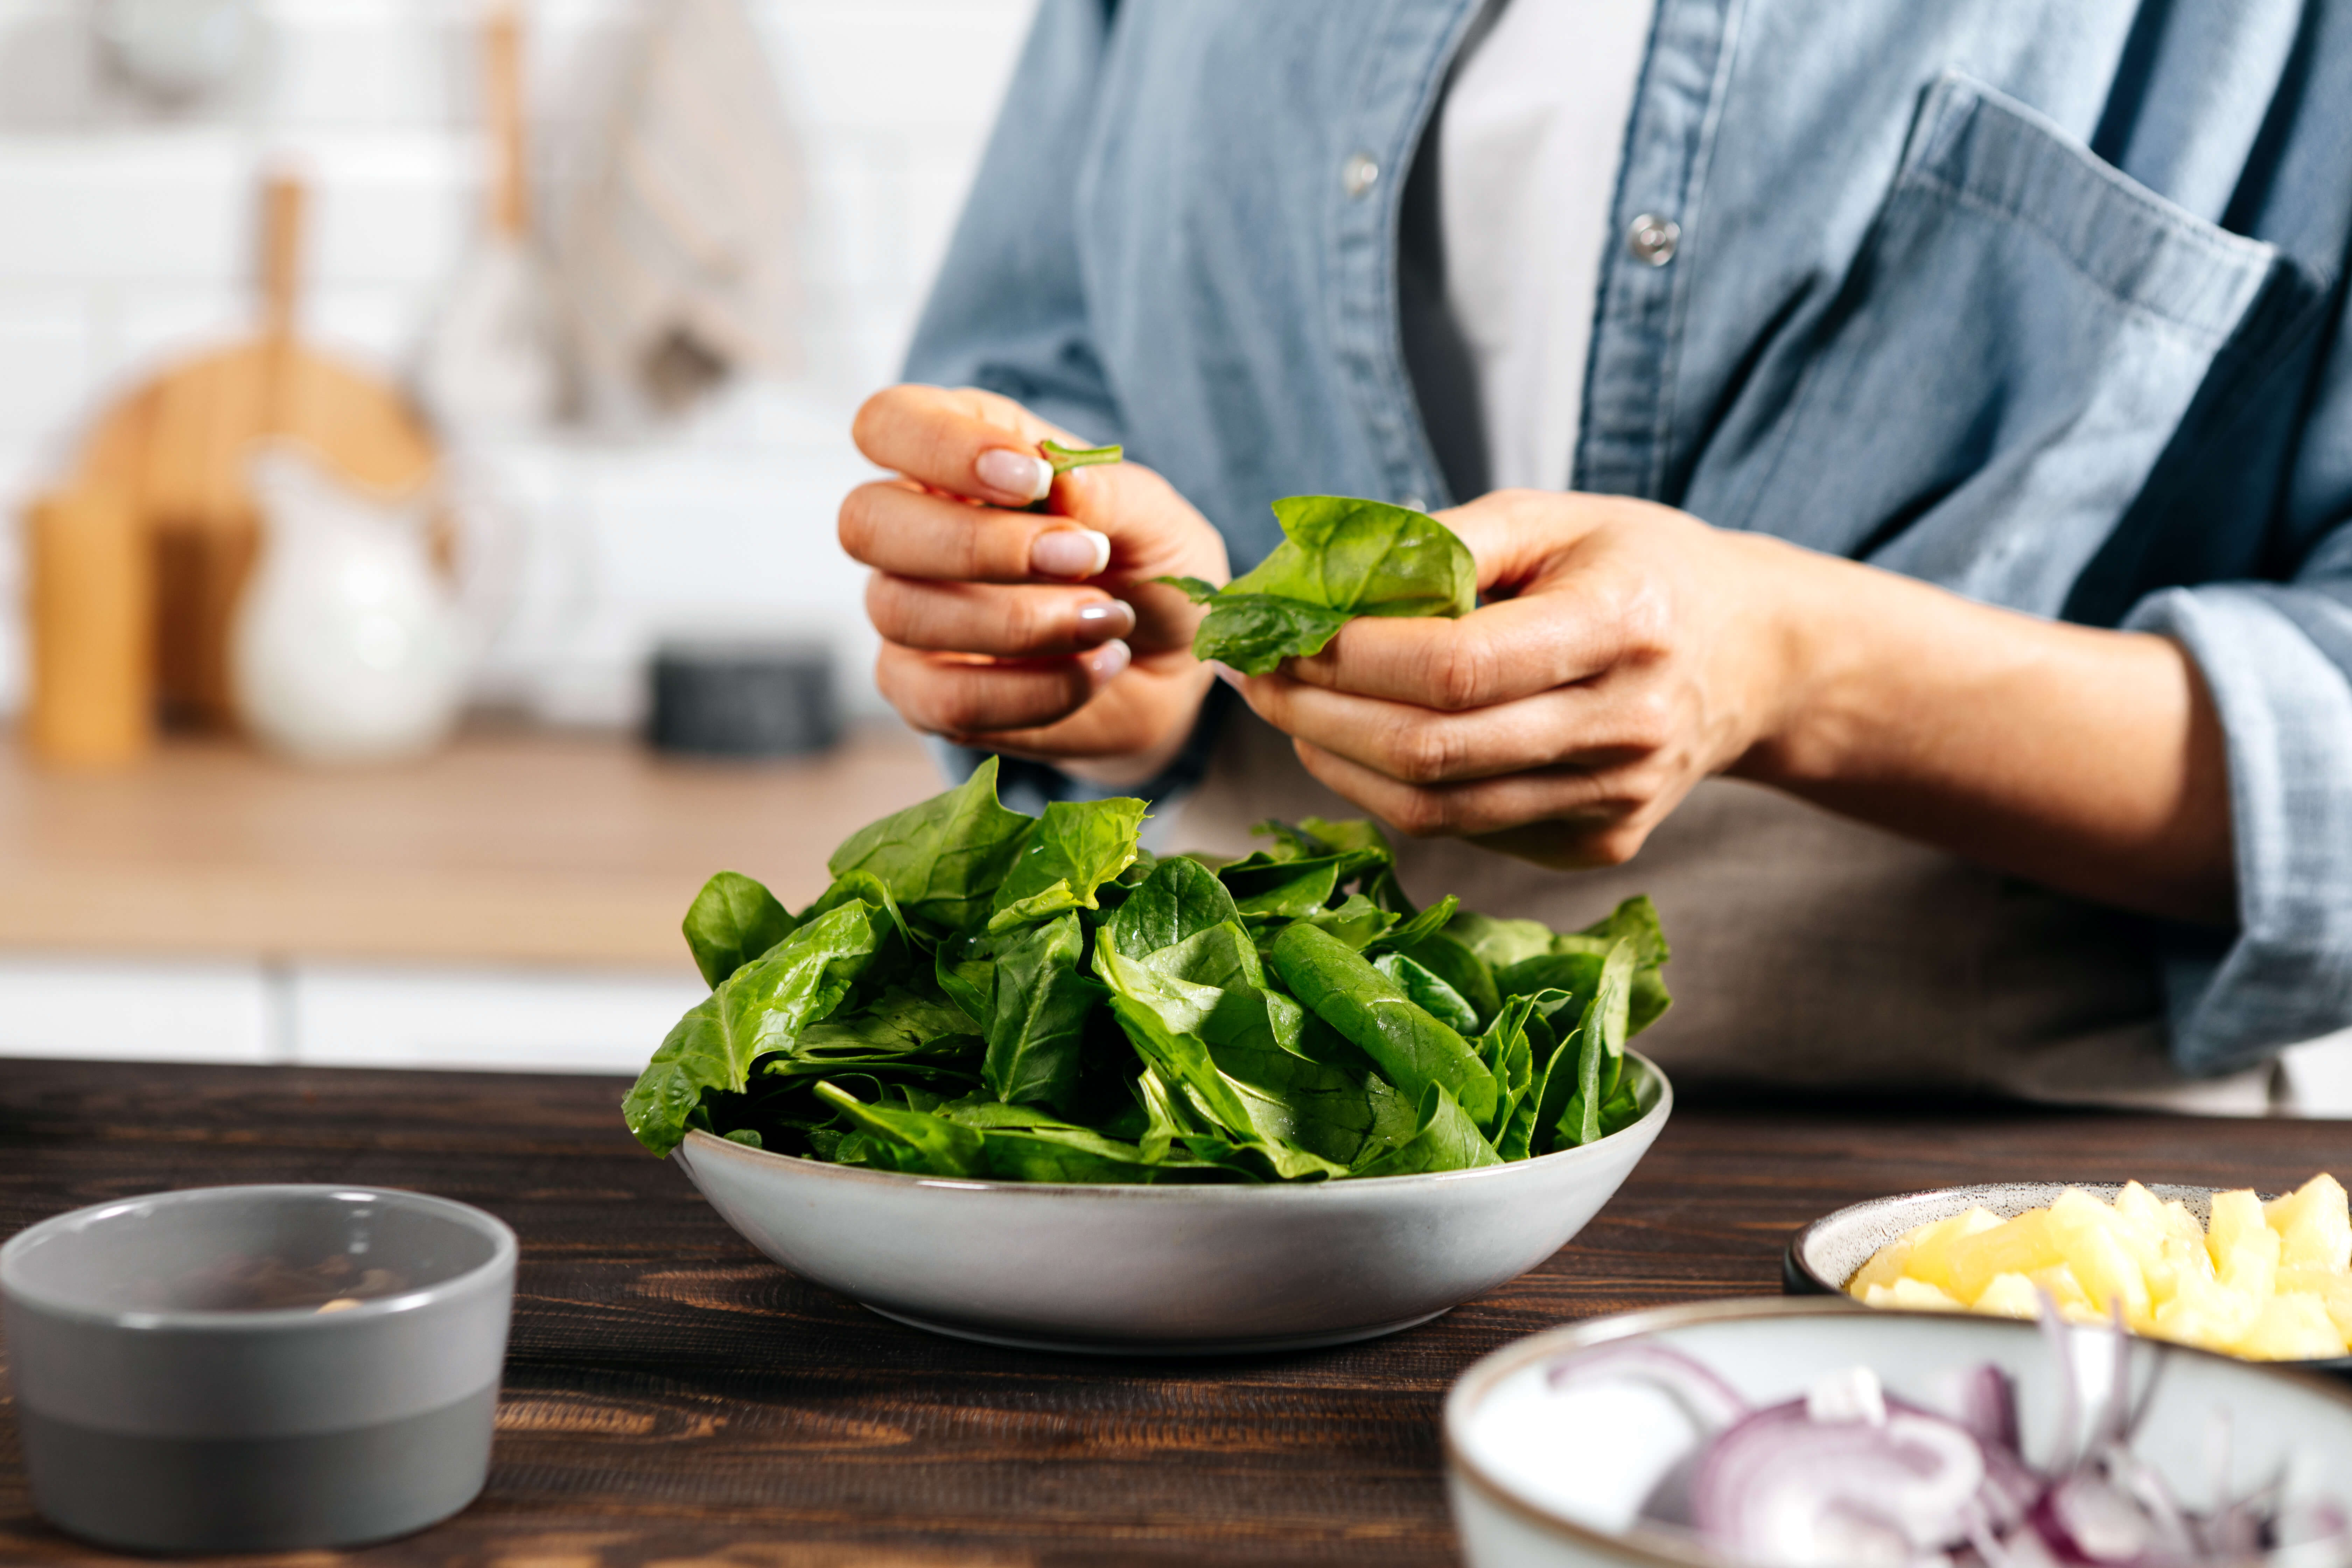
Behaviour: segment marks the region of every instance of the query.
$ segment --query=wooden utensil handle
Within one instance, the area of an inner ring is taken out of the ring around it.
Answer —
[[[279,171],[269,175],[265,184],[262,244],[263,325],[268,337],[282,339],[292,336],[299,286],[305,198],[302,182],[291,174]]]
[[[525,161],[524,100],[521,75],[521,21],[518,6],[504,0],[494,5],[485,26],[484,62],[487,114],[494,146],[493,184],[490,220],[498,233],[512,238],[522,238],[528,227],[528,192]]]

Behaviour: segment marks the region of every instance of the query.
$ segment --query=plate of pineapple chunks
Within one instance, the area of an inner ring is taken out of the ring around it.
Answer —
[[[1826,1215],[1800,1231],[1784,1258],[1784,1286],[1791,1294],[1843,1294],[1865,1306],[2033,1318],[2045,1296],[2069,1319],[2084,1321],[2122,1320],[2133,1332],[2252,1360],[2294,1363],[2352,1375],[2352,1215],[2343,1184],[2324,1172],[2286,1195],[2126,1182],[2120,1185],[2019,1183],[1956,1187],[1873,1200]]]

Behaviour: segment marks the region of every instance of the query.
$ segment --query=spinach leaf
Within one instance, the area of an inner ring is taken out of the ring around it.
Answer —
[[[1385,950],[1408,950],[1420,942],[1441,933],[1458,910],[1458,899],[1449,893],[1430,909],[1402,921],[1379,939],[1378,945]]]
[[[1234,896],[1238,911],[1246,916],[1261,919],[1298,919],[1317,912],[1333,899],[1342,861],[1335,857],[1265,862],[1254,856],[1219,869],[1218,876]]]
[[[980,1032],[992,1014],[992,997],[995,963],[993,941],[974,934],[960,933],[942,939],[934,954],[934,982],[945,997],[972,1021],[974,1031]]]
[[[1433,1082],[1422,1092],[1415,1131],[1401,1146],[1383,1152],[1349,1173],[1365,1178],[1469,1169],[1499,1164],[1504,1162],[1480,1132],[1475,1121],[1458,1105],[1444,1085]]]
[[[1442,1083],[1475,1123],[1485,1126],[1496,1112],[1500,1089],[1490,1071],[1457,1032],[1413,1003],[1404,991],[1339,941],[1312,925],[1295,922],[1276,938],[1268,961],[1292,994],[1369,1056],[1385,1078],[1405,1093],[1419,1096],[1430,1083]]]
[[[692,902],[682,924],[687,943],[707,984],[715,989],[743,964],[756,960],[799,924],[762,883],[739,873],[720,870],[708,880]]]
[[[1148,805],[1140,799],[1117,798],[1083,802],[1049,803],[993,896],[987,931],[994,932],[1074,909],[1097,910],[1098,889],[1118,877],[1138,856],[1138,834]]]
[[[1479,1033],[1479,1023],[1475,1009],[1454,988],[1426,968],[1403,953],[1389,952],[1372,961],[1375,970],[1391,979],[1420,1007],[1465,1037]]]
[[[1115,994],[1109,1005],[1137,1049],[1179,1097],[1232,1142],[1245,1149],[1282,1180],[1345,1174],[1345,1166],[1289,1142],[1277,1126],[1261,1126],[1249,1098],[1218,1068],[1204,1042],[1188,1031],[1171,1028],[1151,1005],[1125,994]]]
[[[1591,1142],[1602,1136],[1601,1119],[1601,1104],[1619,1088],[1636,955],[1632,941],[1619,940],[1605,960],[1595,994],[1586,1005],[1580,1026],[1576,1087],[1554,1128],[1559,1144],[1571,1146]]]
[[[1037,1101],[1066,1110],[1072,1107],[1079,1082],[1081,1036],[1099,989],[1078,972],[1084,940],[1077,914],[1071,912],[1034,928],[1003,951],[996,960],[992,1004],[982,1074],[988,1088],[1001,1101]]]
[[[1318,653],[1347,620],[1359,616],[1464,616],[1476,606],[1476,566],[1465,546],[1445,527],[1423,513],[1372,500],[1334,496],[1296,496],[1273,503],[1286,539],[1257,567],[1218,591],[1198,579],[1167,579],[1212,609],[1195,637],[1195,654],[1254,675],[1268,673],[1284,658]]]
[[[793,1076],[837,1070],[849,1066],[872,1067],[894,1065],[931,1057],[950,1060],[968,1053],[979,1030],[961,1009],[894,985],[886,987],[876,999],[849,1015],[837,1015],[805,1026],[787,1047],[761,1065],[769,1076]]]
[[[1551,952],[1554,937],[1552,931],[1537,921],[1499,919],[1466,910],[1457,913],[1443,931],[1498,973],[1523,960]]]
[[[1670,1006],[1672,998],[1658,971],[1672,956],[1654,907],[1648,896],[1637,896],[1622,903],[1610,915],[1577,935],[1606,942],[1622,939],[1634,944],[1637,965],[1630,1003],[1629,1032],[1640,1034]],[[1556,946],[1574,939],[1562,937]]]
[[[633,1133],[654,1152],[665,1155],[683,1139],[688,1121],[708,1089],[738,1092],[745,1088],[753,1058],[790,1044],[806,1025],[821,1020],[840,1002],[874,954],[878,938],[871,907],[859,901],[841,906],[794,931],[762,958],[739,969],[673,1028],[624,1100],[624,1118]]]
[[[1410,958],[1449,985],[1470,1005],[1482,1022],[1490,1022],[1502,1005],[1503,997],[1491,967],[1459,942],[1441,930],[1413,942],[1378,944]]]
[[[974,1177],[985,1173],[984,1134],[929,1112],[866,1104],[828,1080],[814,1085],[816,1095],[836,1107],[893,1168],[905,1173],[955,1177]]]
[[[1145,1159],[1139,1148],[1083,1129],[1037,1129],[1034,1130],[990,1130],[981,1132],[987,1173],[996,1180],[1036,1182],[1132,1184],[1153,1182],[1161,1163]]]
[[[1337,821],[1310,817],[1303,819],[1299,828],[1333,850],[1356,850],[1374,857],[1367,862],[1376,868],[1363,877],[1360,890],[1380,908],[1409,919],[1416,910],[1395,877],[1393,848],[1377,825],[1366,818]]]
[[[1363,894],[1352,894],[1338,908],[1320,910],[1301,917],[1355,950],[1362,952],[1376,943],[1382,942],[1398,922],[1398,915],[1380,907]]]
[[[1286,658],[1318,654],[1352,616],[1347,612],[1272,595],[1218,591],[1202,579],[1186,577],[1161,579],[1181,589],[1196,603],[1212,605],[1211,613],[1196,632],[1192,651],[1198,659],[1223,663],[1247,675],[1266,675]]]
[[[1036,826],[1038,820],[1003,807],[996,798],[997,759],[991,756],[961,786],[863,828],[837,848],[827,867],[837,879],[861,869],[876,877],[909,917],[947,931],[961,930],[986,908]]]
[[[1476,568],[1467,549],[1448,529],[1425,513],[1378,501],[1349,497],[1306,495],[1277,500],[1272,506],[1286,538],[1257,567],[1234,581],[1229,591],[1276,595],[1359,615],[1462,616],[1476,607]]]
[[[1106,922],[1101,934],[1108,939],[1108,945],[1122,955],[1138,959],[1180,942],[1201,931],[1240,918],[1233,898],[1214,873],[1190,857],[1177,856],[1160,861]]]

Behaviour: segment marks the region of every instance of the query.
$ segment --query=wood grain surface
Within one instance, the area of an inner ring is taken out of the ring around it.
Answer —
[[[618,1123],[619,1080],[610,1079],[0,1062],[0,1224],[7,1231],[79,1205],[159,1189],[226,1183],[329,1180],[418,1188],[478,1205],[511,1223],[523,1240],[519,1292],[493,1469],[486,1494],[453,1521],[369,1551],[265,1560],[300,1564],[461,1564],[494,1568],[921,1568],[947,1564],[1444,1563],[1457,1560],[1442,1489],[1437,1407],[1455,1374],[1507,1340],[1578,1317],[1697,1299],[1774,1292],[1780,1248],[1801,1222],[1850,1201],[1891,1192],[1986,1179],[2141,1180],[2286,1188],[2320,1168],[2352,1171],[2352,1126],[2325,1122],[2204,1121],[1986,1106],[1721,1102],[1680,1107],[1653,1152],[1585,1234],[1533,1272],[1426,1325],[1371,1344],[1307,1353],[1204,1361],[1079,1359],[969,1345],[895,1325],[770,1266],[730,1231],[673,1169],[641,1153]],[[29,1510],[11,1421],[0,1437],[0,1563],[78,1563],[110,1561],[48,1531]]]

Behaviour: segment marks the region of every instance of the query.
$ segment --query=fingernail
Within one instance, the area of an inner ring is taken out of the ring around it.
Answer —
[[[1133,630],[1136,624],[1136,616],[1131,607],[1123,601],[1112,600],[1082,605],[1076,614],[1076,633],[1081,641],[1092,643],[1125,636]]]
[[[1107,683],[1127,668],[1131,661],[1131,650],[1124,641],[1114,639],[1085,655],[1083,661],[1097,683]]]
[[[1240,689],[1243,678],[1237,670],[1219,661],[1210,660],[1210,667],[1218,679],[1234,689]]]
[[[1110,552],[1108,536],[1087,529],[1057,529],[1037,536],[1032,546],[1031,569],[1039,575],[1081,580],[1097,575],[1107,566]]]
[[[992,448],[981,454],[975,461],[976,475],[982,484],[1002,493],[1031,500],[1042,499],[1049,492],[1053,475],[1051,466],[1045,459],[1035,455],[1005,448]]]

